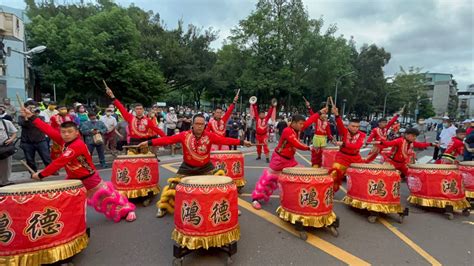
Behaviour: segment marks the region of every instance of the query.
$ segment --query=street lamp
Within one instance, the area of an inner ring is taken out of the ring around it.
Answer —
[[[343,103],[342,116],[344,119],[345,110],[347,99],[343,99]]]
[[[46,50],[47,47],[43,45],[39,45],[41,46],[37,46],[27,51],[20,51],[12,49],[9,46],[8,51],[12,51],[17,53],[22,54],[26,56],[30,56],[29,55],[41,53]]]
[[[337,107],[337,102],[338,88],[338,84],[343,77],[350,75],[356,72],[354,71],[350,71],[352,72],[349,72],[337,78],[336,82],[335,93],[334,103]]]
[[[390,91],[392,92],[387,92],[385,95],[383,109],[383,117],[385,117],[386,113],[386,105],[387,99],[389,95],[394,93],[398,91]],[[394,83],[394,82],[393,78],[389,77],[389,79],[388,77],[386,83],[392,85],[390,86],[395,86],[399,88],[400,88],[400,86]]]
[[[421,100],[419,95],[417,98],[415,109],[415,123],[417,123],[419,111],[419,104],[420,102],[426,100],[430,100],[431,102],[432,98],[422,98]]]

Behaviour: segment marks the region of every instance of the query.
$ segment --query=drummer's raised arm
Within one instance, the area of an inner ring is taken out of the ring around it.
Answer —
[[[55,142],[60,145],[64,144],[64,140],[63,140],[59,131],[52,128],[51,126],[40,119],[36,117],[35,119],[34,117],[32,123],[40,130],[47,135]]]

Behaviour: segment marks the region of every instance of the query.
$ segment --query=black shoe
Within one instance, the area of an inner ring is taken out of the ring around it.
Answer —
[[[269,158],[266,158],[266,162],[269,163],[270,162]]]
[[[257,157],[256,160],[261,160],[261,157]]]

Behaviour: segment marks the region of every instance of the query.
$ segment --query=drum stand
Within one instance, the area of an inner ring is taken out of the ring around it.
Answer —
[[[305,230],[305,226],[300,222],[296,222],[295,225],[295,230],[298,231],[299,237],[303,240],[307,240],[307,231]],[[329,229],[330,233],[335,237],[338,237],[339,234],[337,229],[339,226],[339,218],[335,218],[337,219],[330,225],[325,227],[325,228]]]
[[[444,215],[446,215],[449,221],[454,219],[454,210],[453,206],[449,205],[445,205],[447,206],[443,209],[445,210]],[[462,214],[467,217],[471,216],[470,215],[470,208],[466,208],[462,210]]]
[[[142,202],[143,207],[145,207],[149,206],[153,199],[155,195],[154,196],[153,192],[149,191],[147,195]]]
[[[176,244],[174,244],[173,249],[173,257],[174,255],[173,264],[175,266],[182,266],[184,259],[185,256],[190,254],[191,253],[200,249],[191,250],[186,247],[182,247]],[[235,241],[222,247],[216,248],[215,249],[225,252],[228,256],[226,261],[226,265],[229,265],[233,263],[232,258],[233,255],[237,253],[237,241]]]
[[[374,223],[376,222],[378,217],[379,217],[381,213],[379,212],[377,212],[369,211],[369,215],[368,218],[367,218],[370,223]],[[404,208],[403,212],[398,213],[399,217],[398,218],[398,223],[402,224],[404,220],[404,216],[405,217],[409,215],[409,210],[408,208]]]

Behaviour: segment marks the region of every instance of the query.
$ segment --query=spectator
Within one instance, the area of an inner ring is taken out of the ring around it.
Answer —
[[[2,104],[0,104],[0,119],[7,120],[11,122],[13,121],[13,120],[12,116],[9,115],[6,110],[6,106]]]
[[[304,131],[304,137],[303,141],[308,147],[311,144],[313,136],[314,136],[314,129],[313,125],[309,125]]]
[[[47,143],[45,134],[38,130],[31,122],[34,119],[25,120],[23,116],[19,116],[18,123],[21,127],[21,135],[20,146],[24,153],[27,164],[36,172],[38,169],[35,158],[36,152],[38,153],[45,166],[49,165],[51,162],[49,147],[48,143]],[[38,115],[37,103],[33,101],[28,101],[24,103],[25,107],[35,114],[33,118],[37,117],[44,121],[44,117]]]
[[[360,128],[359,130],[365,133],[369,132],[368,131],[369,123],[367,120],[363,119],[362,119],[360,123]]]
[[[50,123],[50,120],[52,116],[58,114],[58,110],[56,110],[57,105],[56,102],[53,101],[49,103],[47,109],[43,111],[45,116],[44,117],[46,123]]]
[[[11,121],[0,118],[0,145],[9,145],[15,142],[17,130]],[[12,170],[12,160],[11,156],[4,159],[0,159],[0,187],[11,184],[13,183],[9,181]]]
[[[118,122],[115,133],[116,133],[117,137],[117,144],[116,149],[122,152],[124,144],[125,145],[127,145],[128,141],[128,124],[125,120],[121,120],[123,121]]]
[[[88,120],[87,120],[80,124],[80,131],[84,137],[85,142],[88,147],[90,153],[92,156],[95,148],[98,154],[100,163],[102,168],[106,168],[107,166],[105,159],[104,148],[103,135],[107,132],[107,128],[104,123],[98,120],[94,112],[89,112],[88,116]]]
[[[278,139],[282,138],[281,137],[281,135],[283,131],[287,126],[288,128],[288,124],[286,120],[285,122],[284,116],[283,118],[281,115],[280,120],[277,124],[277,127]]]
[[[17,112],[16,108],[12,105],[9,98],[5,98],[3,101],[3,103],[5,107],[6,110],[4,111],[13,119],[9,121],[16,121]]]
[[[442,155],[445,151],[448,146],[451,142],[452,138],[456,136],[456,131],[457,129],[448,117],[443,117],[443,128],[441,132],[439,137],[440,139],[440,143],[439,154]]]
[[[229,131],[229,136],[227,137],[238,139],[239,137],[239,130],[241,129],[242,125],[239,119],[235,114],[229,121],[228,124],[230,124]],[[232,150],[237,150],[237,146],[229,146],[229,149]]]
[[[87,121],[88,121],[88,115],[85,108],[82,104],[78,104],[76,107],[76,115],[78,116],[79,120],[79,125]]]
[[[169,111],[166,115],[166,120],[167,136],[172,136],[174,135],[174,131],[177,127],[178,118],[173,107],[171,107],[170,106]]]
[[[74,122],[78,125],[80,124],[80,122],[79,118],[76,113],[74,108],[68,108],[68,114],[72,117]]]
[[[106,111],[105,115],[101,117],[100,121],[104,123],[107,129],[107,131],[104,136],[104,140],[105,150],[112,153],[114,156],[116,153],[116,135],[115,131],[118,123],[116,119],[113,115],[113,109],[108,108]]]

